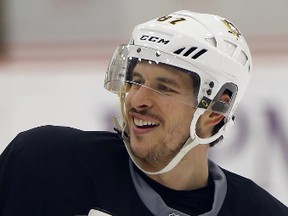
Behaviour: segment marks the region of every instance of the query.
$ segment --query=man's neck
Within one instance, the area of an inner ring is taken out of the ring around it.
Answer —
[[[167,187],[176,190],[192,190],[204,187],[208,184],[209,171],[208,168],[208,145],[199,145],[192,149],[182,160],[174,169],[166,173],[157,175],[148,175],[150,178]]]

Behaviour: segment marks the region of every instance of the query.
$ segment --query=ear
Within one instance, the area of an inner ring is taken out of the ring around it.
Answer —
[[[218,113],[210,112],[209,117],[208,124],[211,125],[216,125],[222,121],[224,117],[223,115]],[[224,94],[218,99],[221,101],[229,103],[230,99],[231,99],[229,95],[228,94]]]
[[[224,117],[223,115],[217,113],[213,113],[213,111],[209,116],[209,121],[210,125],[216,125],[221,122]]]

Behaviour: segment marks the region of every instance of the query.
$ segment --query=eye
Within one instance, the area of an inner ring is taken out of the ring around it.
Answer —
[[[135,79],[131,80],[128,80],[127,82],[130,86],[131,89],[135,89],[135,90],[139,89],[140,86],[144,84],[144,81],[141,79]]]
[[[143,85],[144,84],[144,80],[140,79],[133,79],[131,82],[132,84],[137,85]]]
[[[161,84],[160,84],[157,86],[157,90],[162,93],[164,94],[168,94],[167,95],[172,93],[176,93],[176,91],[172,88],[167,85]]]

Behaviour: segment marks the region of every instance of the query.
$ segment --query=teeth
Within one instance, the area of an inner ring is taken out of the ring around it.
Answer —
[[[144,126],[151,126],[158,125],[158,123],[147,121],[142,120],[140,119],[134,118],[134,122],[136,126],[141,126],[139,127]]]

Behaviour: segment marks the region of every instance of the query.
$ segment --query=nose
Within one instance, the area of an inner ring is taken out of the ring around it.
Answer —
[[[136,108],[137,109],[144,109],[152,107],[154,102],[154,96],[152,96],[156,93],[148,87],[144,86],[139,87],[139,89],[135,90],[131,90],[134,92],[128,92],[131,93],[131,103],[132,107]]]

